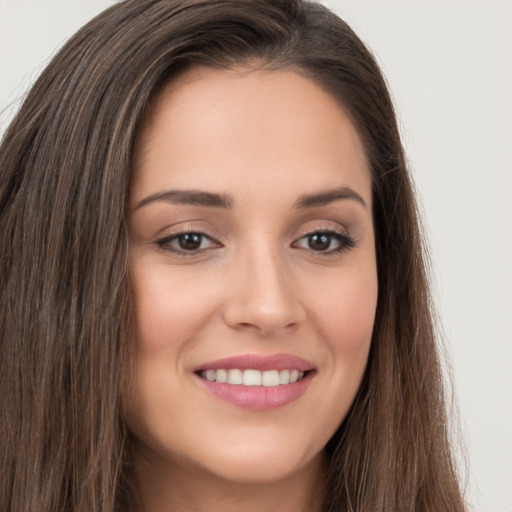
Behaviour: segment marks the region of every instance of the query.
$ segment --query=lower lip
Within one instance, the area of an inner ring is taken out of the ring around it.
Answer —
[[[276,409],[285,406],[301,397],[306,391],[313,377],[313,371],[304,376],[301,380],[294,383],[270,387],[262,386],[247,386],[213,382],[207,380],[198,376],[197,377],[201,383],[208,392],[224,401],[241,408],[251,410],[259,411]]]

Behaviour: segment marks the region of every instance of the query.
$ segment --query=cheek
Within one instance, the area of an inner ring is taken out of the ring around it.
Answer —
[[[138,351],[175,351],[179,345],[185,344],[208,320],[216,308],[215,301],[207,281],[200,279],[196,276],[189,276],[187,272],[173,272],[170,267],[164,265],[134,265],[133,276],[135,295],[136,317],[138,329]]]
[[[186,396],[183,378],[185,364],[195,346],[191,340],[197,339],[197,334],[209,320],[216,310],[216,304],[209,287],[205,286],[206,280],[192,277],[185,267],[173,267],[151,257],[146,258],[142,257],[132,263],[132,279],[134,292],[137,332],[135,344],[135,368],[133,392],[125,397],[124,412],[128,426],[135,436],[151,446],[155,443],[155,439],[168,439],[169,433],[165,430],[170,420],[167,411],[186,410],[187,403],[182,403]],[[158,448],[164,450],[163,445]]]
[[[318,438],[324,446],[344,420],[356,396],[367,365],[373,330],[377,299],[378,285],[374,260],[370,259],[367,264],[348,265],[343,268],[336,269],[329,276],[324,278],[317,274],[314,278],[303,282],[314,292],[308,295],[310,325],[318,342],[314,345],[321,362],[316,383],[318,393],[314,398],[316,415],[321,436]],[[323,399],[317,400],[319,394]]]
[[[372,335],[377,301],[378,289],[376,271],[370,266],[359,271],[348,272],[337,279],[332,279],[323,293],[319,293],[314,299],[316,324],[333,351],[342,352],[347,356],[362,357],[366,358]]]
[[[329,282],[325,282],[321,290],[313,299],[315,315],[313,321],[323,341],[325,372],[328,377],[329,385],[325,386],[324,398],[326,405],[325,415],[329,418],[331,436],[338,427],[348,412],[360,386],[367,364],[373,331],[378,291],[376,268],[372,257],[367,264],[351,265],[332,276]]]

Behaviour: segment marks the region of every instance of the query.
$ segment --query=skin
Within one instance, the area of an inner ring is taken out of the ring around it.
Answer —
[[[194,68],[167,85],[154,100],[141,129],[136,145],[130,203],[131,256],[138,328],[135,359],[134,391],[127,399],[126,420],[133,435],[132,447],[136,485],[145,511],[308,511],[321,510],[326,444],[345,417],[360,384],[367,361],[377,300],[377,279],[372,216],[371,180],[360,137],[340,104],[316,83],[292,71],[233,70],[225,71]],[[200,386],[193,370],[206,362],[242,354],[271,354],[289,353],[313,362],[316,370],[304,395],[283,407],[262,411],[247,410],[219,399]],[[180,203],[158,195],[170,190],[192,190],[228,195],[230,208]],[[296,208],[302,196],[345,188],[345,196],[314,206]],[[202,233],[200,249],[182,255],[177,232]],[[327,247],[314,245],[310,233],[327,232]]]

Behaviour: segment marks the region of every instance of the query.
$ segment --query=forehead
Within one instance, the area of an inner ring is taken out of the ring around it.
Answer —
[[[274,186],[299,175],[304,186],[319,188],[332,186],[332,179],[348,179],[368,192],[370,177],[360,136],[339,101],[313,81],[293,71],[235,70],[215,70],[203,68],[193,68],[169,83],[154,97],[138,135],[134,159],[133,194],[142,194],[141,189],[162,185],[171,178],[175,187],[223,187],[226,180],[231,184],[239,184],[247,190],[261,180],[272,180]],[[365,197],[369,205],[372,198]]]

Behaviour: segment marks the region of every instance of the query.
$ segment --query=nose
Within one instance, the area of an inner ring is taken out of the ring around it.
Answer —
[[[261,249],[243,257],[239,258],[235,265],[230,280],[228,298],[224,306],[224,320],[229,326],[238,330],[251,330],[263,336],[267,336],[283,332],[287,332],[301,324],[305,318],[305,312],[295,288],[290,269],[282,258],[268,250]]]

